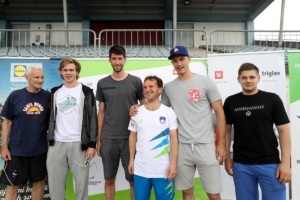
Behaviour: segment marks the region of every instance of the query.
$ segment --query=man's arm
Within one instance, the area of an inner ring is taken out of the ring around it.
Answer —
[[[277,129],[279,133],[279,139],[281,151],[281,162],[277,168],[276,177],[279,178],[279,182],[282,184],[284,184],[290,181],[291,179],[290,159],[291,153],[291,143],[290,132],[288,124],[283,124],[285,125],[281,125],[277,126]]]
[[[90,117],[89,121],[90,127],[89,133],[90,131],[90,137],[89,146],[86,152],[86,156],[87,160],[92,160],[94,157],[96,153],[97,144],[98,140],[97,138],[98,134],[97,125],[97,110],[96,101],[94,96],[92,93],[90,100],[91,107],[89,111]]]
[[[1,158],[6,161],[9,160],[11,160],[11,157],[10,152],[8,148],[9,138],[10,137],[12,121],[6,118],[4,118],[4,120],[2,124],[2,141]]]
[[[139,100],[139,104],[137,104],[131,105],[130,109],[129,110],[129,115],[132,117],[138,114],[138,108],[142,105],[144,105],[147,101],[144,97],[143,99]]]
[[[178,140],[177,129],[173,129],[175,130],[170,130],[170,134],[169,132],[170,138],[170,165],[168,169],[167,176],[167,177],[169,181],[175,178],[175,177],[177,173],[177,168],[176,170],[177,165],[178,151]]]
[[[129,144],[130,158],[128,168],[129,174],[133,174],[134,172],[134,161],[136,149],[137,135],[137,133],[132,131],[130,133],[129,140]]]
[[[233,174],[233,167],[232,163],[233,163],[232,159],[230,157],[231,138],[231,135],[232,125],[227,124],[226,126],[225,139],[227,154],[227,159],[225,161],[225,169],[228,175],[232,176]]]
[[[227,154],[226,150],[225,137],[226,121],[224,112],[222,104],[222,100],[218,100],[212,103],[211,104],[212,108],[214,111],[216,116],[218,132],[218,143],[216,155],[219,162],[221,162],[225,161]]]
[[[99,102],[99,109],[97,119],[98,125],[98,129],[97,146],[97,155],[100,156],[101,156],[100,148],[101,146],[101,136],[103,125],[104,120],[105,104],[104,102]]]

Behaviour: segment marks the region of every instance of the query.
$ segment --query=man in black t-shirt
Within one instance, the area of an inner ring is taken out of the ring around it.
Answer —
[[[290,132],[288,124],[289,120],[280,97],[273,93],[258,90],[257,85],[260,80],[259,70],[254,64],[248,63],[243,63],[238,72],[238,81],[241,85],[243,91],[228,97],[224,103],[224,108],[226,119],[226,142],[229,159],[231,140],[231,130],[234,126],[233,160],[227,159],[225,163],[225,167],[228,174],[233,176],[237,200],[259,200],[258,184],[262,192],[262,199],[267,200],[286,200],[286,191],[285,184],[291,180],[290,158],[291,150]],[[278,131],[281,151],[281,156],[279,156],[278,143],[276,135],[274,131],[274,123]]]

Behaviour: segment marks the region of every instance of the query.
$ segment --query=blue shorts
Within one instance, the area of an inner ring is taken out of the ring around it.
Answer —
[[[278,164],[249,165],[244,164],[240,164],[235,162],[233,166],[233,177],[235,186],[236,200],[259,200],[258,183],[260,187],[262,194],[262,200],[286,200],[286,186],[279,183],[279,181],[276,177],[276,172]]]
[[[164,178],[147,178],[136,175],[134,175],[134,195],[136,200],[150,200],[151,191],[152,187],[153,186],[155,194],[155,199],[158,200],[173,200],[175,195],[173,180],[169,181],[168,179]]]

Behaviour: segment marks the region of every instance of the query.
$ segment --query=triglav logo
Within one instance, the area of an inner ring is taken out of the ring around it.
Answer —
[[[215,79],[223,79],[223,71],[215,71]]]
[[[262,71],[262,76],[266,76],[270,77],[275,76],[279,76],[280,74],[280,72],[278,71]]]

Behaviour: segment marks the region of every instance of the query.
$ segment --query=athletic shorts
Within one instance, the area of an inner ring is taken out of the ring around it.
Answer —
[[[28,178],[31,183],[43,180],[47,177],[47,173],[46,164],[47,153],[45,153],[40,155],[29,157],[11,156],[11,160],[9,161],[5,161],[4,167],[0,178],[0,183],[13,186],[16,185],[23,185],[27,184],[28,180]]]
[[[233,172],[234,170],[233,177],[235,186],[236,198],[238,200],[259,200],[259,195],[258,184],[261,188],[262,196],[261,194],[263,200],[286,200],[286,188],[285,184],[280,184],[278,178],[276,178],[276,172],[278,164],[249,165],[238,163],[234,162],[233,167]]]
[[[129,151],[129,140],[127,139],[101,139],[101,154],[103,165],[104,172],[104,176],[105,180],[109,180],[113,178],[117,175],[117,173],[119,166],[120,158],[121,162],[124,169],[125,177],[128,182],[133,182],[133,176],[128,172],[128,168],[130,156]]]
[[[146,178],[141,176],[135,175],[134,176],[134,195],[136,200],[150,200],[152,186],[154,189],[155,195],[155,199],[158,200],[173,200],[175,195],[174,188],[173,180],[169,181],[168,179],[164,178]]]
[[[186,190],[191,188],[194,186],[194,182],[195,172],[197,168],[199,175],[202,182],[203,188],[207,193],[212,194],[217,194],[221,192],[221,177],[219,163],[216,158],[216,152],[215,143],[195,144],[189,144],[179,143],[178,155],[177,170],[177,175],[175,178],[175,188],[179,190]]]

